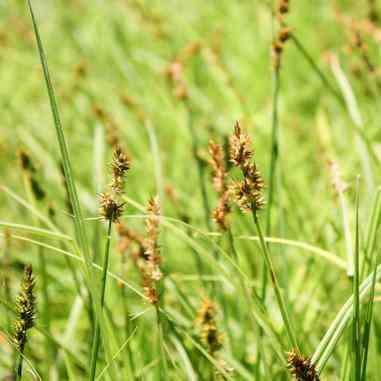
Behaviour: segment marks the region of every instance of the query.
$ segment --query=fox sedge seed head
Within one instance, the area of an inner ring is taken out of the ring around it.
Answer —
[[[225,162],[224,158],[223,149],[221,145],[210,141],[209,144],[209,153],[211,157],[210,162],[212,169],[212,174],[213,184],[216,192],[220,194],[226,191],[227,185],[226,187],[226,182],[227,172],[225,168]]]
[[[112,178],[111,189],[115,194],[119,194],[123,192],[124,184],[124,180],[127,172],[130,168],[131,165],[129,157],[124,153],[121,147],[116,147],[113,154],[113,158],[111,166],[112,168]]]
[[[113,199],[113,197],[108,193],[101,193],[100,196],[100,214],[105,220],[110,221],[114,223],[118,222],[121,215],[122,215],[124,203],[119,203]]]
[[[22,169],[31,173],[37,172],[36,171],[36,170],[30,156],[25,150],[21,149],[20,148],[17,152],[17,156],[19,161],[19,164]]]
[[[212,355],[222,347],[222,334],[218,331],[216,323],[217,309],[214,303],[208,299],[204,299],[198,312],[196,320],[200,328],[200,338],[203,343],[207,348],[210,354]]]
[[[231,210],[229,203],[229,192],[227,191],[223,193],[223,194],[219,199],[217,206],[214,210],[213,213],[213,219],[218,226],[222,231],[226,231],[229,227],[228,216]]]
[[[27,337],[27,331],[34,326],[35,314],[35,299],[34,292],[35,280],[33,276],[32,269],[31,265],[27,265],[24,270],[24,276],[21,284],[21,288],[16,300],[16,309],[18,317],[14,324],[14,328],[13,339],[16,346],[19,351],[23,352],[26,343]]]
[[[296,350],[294,349],[288,353],[287,363],[288,363],[287,367],[289,371],[293,376],[295,381],[321,381],[314,365],[309,358],[303,356]]]
[[[230,193],[236,201],[241,210],[245,212],[261,210],[265,203],[262,192],[264,187],[264,183],[261,175],[255,163],[252,161],[254,154],[253,150],[251,148],[251,142],[249,136],[243,132],[238,122],[235,125],[234,132],[230,139],[230,152],[231,162],[236,166],[240,168],[243,178],[241,181],[236,181],[231,184],[229,189]]]
[[[143,241],[144,255],[146,259],[141,266],[143,281],[143,286],[146,297],[151,304],[155,304],[158,303],[157,283],[162,277],[162,273],[160,268],[161,260],[160,249],[158,241],[159,235],[160,211],[160,206],[158,196],[150,199],[147,210],[149,215],[146,221],[147,238]]]
[[[236,121],[234,128],[234,132],[230,138],[230,151],[229,149],[230,156],[230,160],[233,165],[239,167],[243,165],[249,161],[253,157],[253,152],[251,148],[251,142],[250,138],[247,134],[243,132],[241,127],[239,121]]]

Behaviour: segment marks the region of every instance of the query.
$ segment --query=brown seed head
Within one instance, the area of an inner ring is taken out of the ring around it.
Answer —
[[[289,0],[280,0],[278,8],[279,14],[283,15],[288,13],[289,11]]]
[[[17,152],[18,160],[19,160],[19,164],[22,169],[31,173],[32,173],[36,172],[36,170],[31,159],[29,154],[25,151],[23,149],[19,149]]]
[[[18,317],[14,324],[14,329],[13,338],[17,348],[21,352],[23,352],[27,337],[27,331],[34,326],[35,314],[35,301],[34,290],[35,282],[32,271],[32,267],[30,265],[26,265],[24,272],[24,276],[21,285],[21,289],[18,296],[16,300],[16,309]]]
[[[243,166],[246,163],[252,158],[253,154],[251,147],[251,142],[250,138],[247,134],[242,131],[239,121],[236,121],[234,128],[234,132],[230,138],[230,160],[233,165],[239,167]]]
[[[207,348],[210,354],[212,355],[222,347],[222,336],[219,332],[216,325],[216,320],[217,310],[215,304],[208,299],[204,299],[198,312],[197,318],[197,322],[200,328],[200,336],[201,340]]]
[[[294,381],[321,381],[314,365],[309,358],[303,356],[295,349],[288,353],[288,360],[287,358],[289,372],[294,376]]]
[[[232,163],[240,168],[243,176],[243,180],[234,182],[230,186],[229,191],[241,209],[241,210],[246,212],[259,210],[263,208],[265,202],[262,193],[264,187],[264,183],[261,175],[255,164],[252,161],[253,153],[250,140],[247,134],[243,132],[237,121],[234,133],[230,139],[230,154]]]
[[[225,191],[221,197],[220,197],[216,208],[214,209],[213,214],[213,218],[215,222],[222,231],[226,231],[229,227],[228,216],[231,210],[229,203],[229,192]]]
[[[290,38],[291,34],[291,29],[288,27],[283,27],[278,33],[278,39],[280,43],[284,43]]]
[[[147,209],[149,216],[146,221],[146,226],[147,236],[143,243],[144,251],[144,257],[148,259],[143,263],[141,267],[143,279],[143,287],[145,291],[145,294],[151,304],[155,304],[158,302],[158,298],[156,284],[162,277],[162,273],[160,267],[161,262],[160,249],[158,241],[159,235],[160,210],[159,200],[157,196],[150,199],[149,204]]]
[[[119,194],[123,192],[125,176],[131,165],[129,157],[124,153],[121,147],[117,147],[114,151],[112,165],[111,163],[112,169],[112,179],[111,188],[114,193]]]
[[[223,149],[221,145],[210,141],[209,144],[209,152],[211,156],[210,163],[212,170],[213,185],[217,193],[221,194],[225,192],[227,188],[226,182],[227,172],[225,168],[225,162],[224,158]]]
[[[119,203],[113,199],[113,197],[108,193],[101,193],[100,196],[100,211],[99,209],[100,214],[105,220],[110,221],[114,223],[118,222],[121,215],[122,215],[124,203]]]

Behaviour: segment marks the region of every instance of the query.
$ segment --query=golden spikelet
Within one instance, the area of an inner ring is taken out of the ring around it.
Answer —
[[[147,236],[143,243],[144,255],[146,259],[141,266],[141,268],[143,279],[143,286],[146,297],[151,304],[157,304],[159,300],[157,292],[157,283],[162,277],[162,273],[160,268],[161,262],[160,248],[158,243],[160,218],[160,206],[158,196],[150,199],[147,210],[149,214],[149,216],[146,221],[146,228]]]
[[[262,177],[256,165],[252,160],[254,156],[254,152],[251,148],[251,141],[247,133],[244,133],[238,121],[237,121],[234,127],[234,132],[230,139],[230,160],[234,166],[240,168],[243,178],[242,180],[233,182],[230,187],[230,193],[236,201],[241,210],[245,212],[261,210],[265,203],[262,191],[263,193],[264,183]]]
[[[122,215],[124,203],[119,203],[115,200],[111,194],[107,193],[101,193],[100,196],[100,207],[99,212],[101,216],[104,220],[110,221],[114,223],[118,222],[121,215]]]
[[[207,348],[209,353],[213,356],[222,346],[222,336],[219,332],[216,325],[216,320],[217,310],[215,304],[210,300],[205,298],[202,302],[201,306],[198,312],[196,320],[200,328],[200,338],[202,342]]]
[[[225,162],[223,150],[222,145],[209,141],[209,151],[211,158],[209,162],[212,168],[212,175],[213,185],[216,191],[219,195],[219,199],[216,207],[213,211],[213,219],[217,225],[222,231],[226,231],[229,226],[227,219],[230,212],[231,211],[229,203],[229,195],[227,183],[227,178],[228,174],[225,167]]]

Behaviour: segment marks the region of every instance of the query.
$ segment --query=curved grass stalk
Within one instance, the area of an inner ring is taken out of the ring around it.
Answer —
[[[320,342],[313,355],[311,361],[315,364],[320,374],[332,353],[345,328],[352,317],[354,305],[354,298],[353,294],[344,304],[338,313]],[[381,265],[378,265],[377,268],[375,280],[373,279],[374,275],[373,272],[363,281],[359,288],[359,299],[360,303],[363,302],[371,290],[373,282],[378,282],[381,278]]]
[[[57,231],[53,231],[28,225],[19,224],[5,221],[0,221],[0,227],[3,227],[8,228],[11,230],[20,230],[33,234],[43,237],[47,237],[49,238],[69,241],[73,241],[72,237],[63,233]]]

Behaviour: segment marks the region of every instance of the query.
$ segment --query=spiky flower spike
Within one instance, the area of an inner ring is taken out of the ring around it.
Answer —
[[[251,141],[248,135],[242,131],[241,127],[238,121],[237,121],[234,127],[234,132],[230,139],[230,160],[232,164],[240,169],[243,176],[243,180],[233,182],[230,188],[232,194],[241,210],[245,212],[255,211],[262,209],[265,203],[262,193],[264,187],[264,183],[260,173],[252,159],[254,157],[254,153],[251,148]]]
[[[14,324],[14,328],[13,339],[16,346],[19,352],[23,353],[24,349],[27,339],[27,331],[34,326],[35,314],[35,301],[34,290],[35,282],[32,271],[32,267],[30,265],[26,265],[24,272],[24,276],[21,285],[21,289],[18,296],[16,300],[16,309],[18,317]]]
[[[302,356],[297,350],[293,350],[288,353],[288,358],[287,360],[288,364],[287,366],[290,372],[293,376],[295,381],[321,381],[314,365],[309,358]]]
[[[214,303],[208,299],[204,299],[198,312],[197,319],[198,324],[200,327],[200,337],[202,341],[207,348],[210,354],[212,355],[222,347],[222,335],[218,331],[216,324],[216,319],[217,311],[216,307]]]
[[[112,180],[111,189],[115,194],[119,194],[123,192],[125,176],[129,169],[131,165],[130,160],[126,153],[124,153],[121,147],[117,147],[114,151],[113,156],[113,160],[111,165],[112,169]]]
[[[162,273],[160,267],[161,261],[160,248],[158,242],[159,234],[160,212],[160,208],[158,196],[150,199],[147,210],[149,214],[146,224],[147,237],[143,243],[145,256],[147,259],[142,266],[143,280],[143,285],[146,296],[151,304],[157,304],[159,300],[158,297],[156,284],[162,277]]]
[[[100,196],[100,208],[99,210],[100,214],[105,220],[110,221],[114,223],[118,222],[123,210],[124,203],[119,203],[115,201],[111,194],[107,193],[101,193]]]
[[[228,175],[225,166],[225,162],[224,157],[223,150],[221,145],[210,141],[209,146],[209,152],[211,156],[210,164],[213,170],[212,175],[214,188],[220,197],[217,206],[213,212],[213,219],[220,229],[224,231],[227,230],[229,225],[227,219],[228,215],[230,212],[229,197],[228,188],[226,180]]]
[[[100,194],[100,213],[103,218],[114,223],[118,222],[123,210],[124,203],[118,201],[123,191],[125,178],[127,172],[130,168],[130,161],[128,157],[119,146],[114,150],[113,156],[113,160],[111,164],[112,176],[112,182],[110,186],[111,192],[109,193],[107,192]]]

